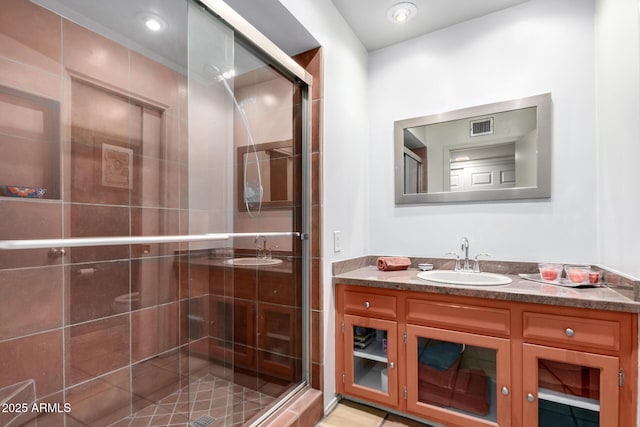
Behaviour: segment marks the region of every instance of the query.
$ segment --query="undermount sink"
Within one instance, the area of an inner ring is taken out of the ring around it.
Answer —
[[[472,272],[458,272],[450,270],[432,270],[418,273],[418,278],[429,281],[448,284],[459,285],[484,286],[503,285],[511,283],[512,281],[509,277],[502,275],[493,273],[481,272],[476,273]]]
[[[274,258],[269,258],[247,257],[241,258],[236,258],[225,260],[224,264],[230,265],[241,266],[260,266],[275,265],[280,264],[284,261],[282,259]]]

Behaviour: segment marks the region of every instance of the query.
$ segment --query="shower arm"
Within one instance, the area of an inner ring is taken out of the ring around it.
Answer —
[[[0,250],[38,249],[47,248],[65,248],[95,246],[130,245],[131,244],[150,244],[184,242],[193,242],[227,240],[233,238],[242,238],[246,237],[255,238],[259,236],[270,237],[297,237],[304,236],[299,232],[257,232],[255,233],[208,233],[197,235],[140,236],[99,237],[83,238],[51,239],[4,240],[0,240]]]

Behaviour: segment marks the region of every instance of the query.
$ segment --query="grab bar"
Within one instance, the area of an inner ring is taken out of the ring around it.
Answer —
[[[0,250],[37,249],[43,248],[101,246],[139,244],[170,243],[227,240],[231,238],[254,237],[260,236],[269,237],[298,237],[302,234],[298,232],[255,232],[253,233],[209,233],[198,235],[151,236],[130,236],[108,237],[75,238],[61,239],[0,240]]]

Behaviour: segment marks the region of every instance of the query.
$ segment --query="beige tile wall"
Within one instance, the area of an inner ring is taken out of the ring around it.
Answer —
[[[0,84],[61,103],[62,118],[61,181],[59,197],[40,201],[0,198],[0,239],[52,238],[121,235],[187,234],[190,218],[197,218],[201,212],[188,210],[186,79],[167,68],[37,6],[27,0],[0,0]],[[209,276],[194,270],[189,276],[172,257],[177,245],[85,247],[71,250],[63,257],[49,255],[48,250],[4,251],[0,258],[0,321],[0,388],[28,379],[35,379],[38,400],[71,403],[73,408],[66,425],[98,425],[117,420],[176,390],[188,379],[190,366],[186,358],[190,349],[207,355],[210,343],[208,327],[202,339],[194,342],[188,337],[186,315],[189,300],[202,302],[205,325],[208,321]],[[312,102],[312,288],[312,386],[322,390],[321,266],[321,169],[322,51],[315,49],[296,58],[314,75]],[[106,187],[99,182],[101,167],[100,146],[105,141],[133,150],[133,189]],[[123,113],[119,122],[95,120],[104,110]],[[62,414],[39,417],[40,424],[60,425]],[[29,159],[28,165],[45,162],[34,170],[49,168],[46,155]],[[69,101],[81,102],[88,97],[87,108],[73,110]],[[261,137],[272,139],[274,130],[267,127]],[[118,94],[138,98],[141,102],[118,99]],[[0,169],[8,169],[7,157],[0,157]],[[131,303],[116,298],[133,293]],[[0,145],[16,141],[1,135]],[[163,141],[162,149],[153,141]],[[133,127],[131,117],[138,117]]]
[[[62,125],[60,193],[42,201],[0,198],[0,239],[14,239],[175,234],[186,233],[187,218],[186,135],[186,78],[169,69],[33,4],[27,0],[0,0],[0,86],[60,103]],[[27,379],[35,380],[37,400],[72,404],[72,411],[66,425],[102,425],[125,416],[177,390],[188,377],[186,322],[180,322],[189,298],[207,291],[208,284],[198,287],[198,277],[193,278],[191,293],[187,293],[186,273],[181,275],[173,257],[177,244],[73,248],[63,257],[49,255],[48,250],[2,251],[0,259],[0,389]],[[52,157],[30,149],[29,144],[47,145],[47,122],[28,121],[38,110],[20,111],[20,101],[4,95],[0,99],[3,110],[24,112],[17,120],[0,122],[0,147],[11,146],[11,156],[0,156],[0,171],[25,170],[25,175],[11,174],[24,181],[53,165]],[[104,142],[132,150],[132,188],[112,187],[102,182],[103,164],[101,148]],[[39,417],[38,425],[61,425],[64,413]],[[10,181],[0,172],[1,184],[22,184]],[[123,299],[133,292],[131,301]]]

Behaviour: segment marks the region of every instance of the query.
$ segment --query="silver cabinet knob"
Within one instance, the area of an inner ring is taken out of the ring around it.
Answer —
[[[573,337],[575,333],[573,329],[570,328],[566,328],[565,333],[568,337]]]
[[[389,364],[389,368],[392,369],[394,369],[395,365],[395,364],[394,362],[390,362]]]
[[[370,308],[370,302],[366,301],[364,304],[364,306],[366,309]]]
[[[48,253],[49,257],[54,258],[58,257],[62,257],[66,255],[66,252],[64,248],[51,248]]]
[[[509,395],[509,389],[505,386],[503,386],[501,390],[502,395],[506,396]]]
[[[535,398],[533,394],[529,393],[528,395],[527,393],[527,398],[528,402],[534,402],[535,400]]]

